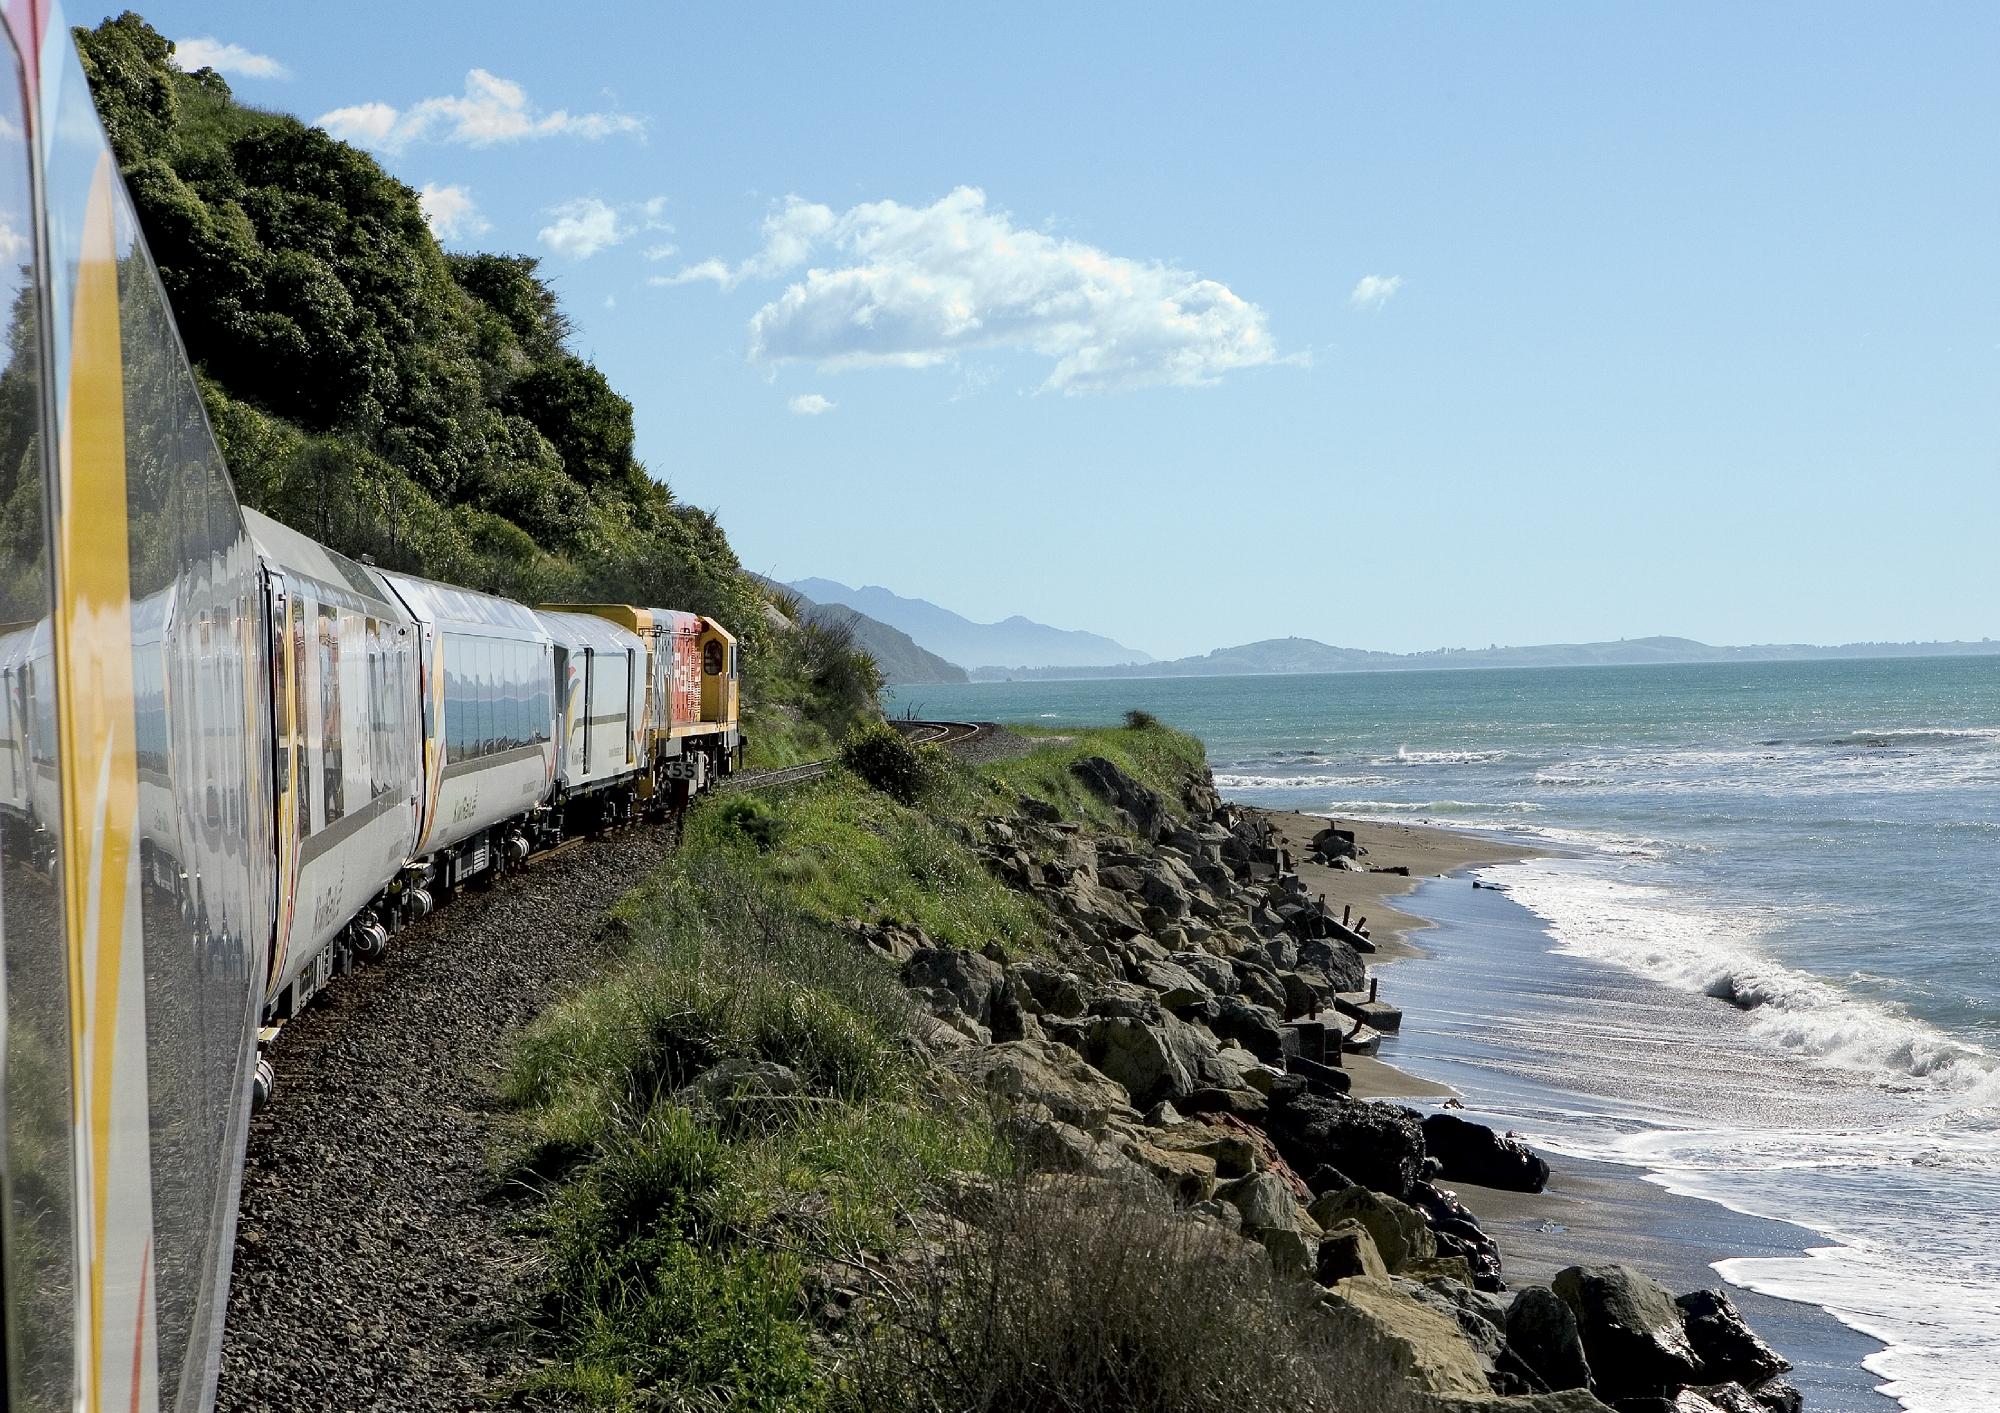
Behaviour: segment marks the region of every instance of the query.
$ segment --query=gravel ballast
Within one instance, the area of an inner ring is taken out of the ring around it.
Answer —
[[[492,1161],[506,1124],[494,1095],[512,1034],[586,976],[605,912],[671,850],[672,830],[650,826],[565,848],[485,891],[471,890],[396,937],[384,959],[340,980],[284,1030],[270,1053],[279,1078],[274,1100],[251,1126],[216,1407],[221,1410],[458,1409],[485,1404],[533,1367],[533,1352],[521,1324],[534,1247],[511,1227],[529,1210],[525,1197],[500,1190]]]

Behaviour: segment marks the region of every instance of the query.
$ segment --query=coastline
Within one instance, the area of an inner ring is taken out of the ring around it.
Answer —
[[[1809,1407],[1842,1410],[1894,1410],[1898,1402],[1880,1392],[1863,1362],[1887,1347],[1812,1304],[1766,1296],[1725,1281],[1714,1267],[1731,1259],[1802,1255],[1826,1239],[1796,1224],[1745,1215],[1715,1201],[1672,1192],[1649,1179],[1645,1168],[1540,1150],[1552,1169],[1548,1188],[1538,1195],[1451,1183],[1500,1247],[1510,1284],[1545,1284],[1565,1265],[1615,1263],[1635,1265],[1677,1290],[1726,1285],[1746,1317],[1795,1363],[1794,1379],[1815,1387]],[[1439,919],[1400,905],[1427,882],[1468,878],[1475,869],[1547,855],[1551,851],[1433,825],[1362,821],[1245,806],[1282,834],[1310,891],[1369,916],[1370,970],[1433,954],[1416,939],[1441,925]],[[1425,1109],[1468,1097],[1451,1085],[1396,1064],[1397,1041],[1390,1037],[1380,1058],[1347,1056],[1354,1097],[1412,1102]],[[1349,871],[1308,861],[1309,839],[1329,822],[1354,831],[1364,867],[1407,867],[1408,875]],[[1384,977],[1383,1000],[1403,1005],[1392,976]],[[1468,1106],[1475,1117],[1485,1118],[1474,1095]]]

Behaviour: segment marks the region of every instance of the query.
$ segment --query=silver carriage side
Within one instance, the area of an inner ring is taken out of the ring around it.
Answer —
[[[552,802],[559,811],[589,816],[579,823],[595,824],[632,813],[634,789],[644,759],[649,647],[638,635],[602,617],[583,613],[541,610],[536,613],[554,641],[557,712],[556,792]]]
[[[420,733],[415,623],[401,603],[369,570],[262,514],[243,512],[261,559],[273,651],[268,696],[273,738],[280,908],[274,933],[266,1013],[274,1020],[293,1015],[352,958],[378,954],[396,923],[404,872],[417,842]]]
[[[274,898],[268,723],[256,706],[268,654],[255,560],[195,385],[60,15],[45,5],[8,5],[0,55],[0,219],[8,234],[0,291],[0,623],[14,625],[0,651],[5,829],[0,831],[0,1381],[0,1402],[11,1410],[202,1410],[212,1399]]]
[[[417,842],[413,851],[434,886],[452,887],[490,868],[503,868],[526,859],[535,832],[545,829],[555,767],[555,715],[554,641],[532,610],[513,601],[404,574],[380,571],[378,576],[401,600],[416,622],[422,701],[422,784]]]

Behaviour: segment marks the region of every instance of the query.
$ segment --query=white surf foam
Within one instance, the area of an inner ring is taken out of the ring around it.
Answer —
[[[1762,954],[1755,943],[1767,925],[1755,917],[1699,912],[1675,889],[1607,877],[1571,861],[1544,859],[1507,867],[1503,877],[1510,895],[1546,920],[1561,951],[1617,964],[1677,990],[1723,999],[1746,1013],[1752,1032],[1781,1050],[1866,1077],[1879,1084],[1903,1087],[1914,1081],[1948,1092],[1963,1103],[2000,1095],[2000,1056],[1962,1042],[1888,1004],[1855,995],[1826,979],[1784,966]]]

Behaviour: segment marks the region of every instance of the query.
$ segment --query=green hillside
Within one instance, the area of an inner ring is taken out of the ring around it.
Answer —
[[[240,105],[214,70],[183,74],[172,66],[173,45],[131,12],[76,34],[87,75],[203,392],[211,423],[243,501],[355,557],[533,602],[606,600],[671,605],[714,615],[744,639],[752,746],[774,759],[812,751],[873,708],[877,674],[864,654],[776,629],[713,514],[684,504],[635,457],[631,404],[567,344],[571,326],[531,256],[446,253],[431,235],[414,190],[388,175],[370,155],[296,119]]]

